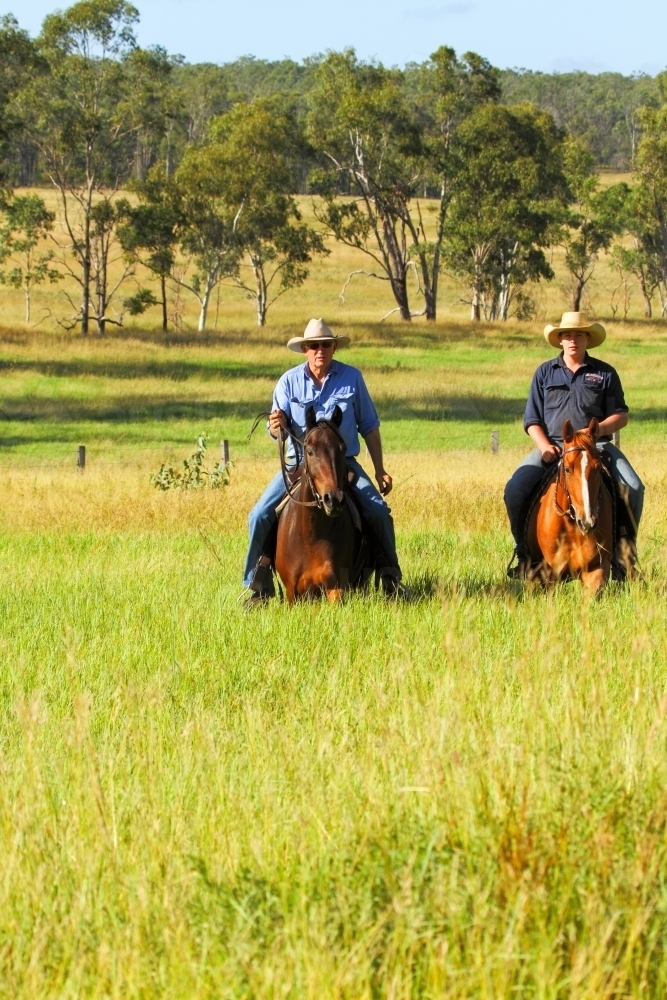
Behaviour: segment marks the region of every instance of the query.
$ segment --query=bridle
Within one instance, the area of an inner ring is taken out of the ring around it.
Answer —
[[[581,452],[588,452],[588,449],[582,446],[574,446],[563,451],[558,463],[558,473],[556,481],[556,489],[554,493],[554,505],[557,512],[560,516],[566,516],[576,525],[576,513],[567,484],[567,478],[564,474],[564,465],[563,460],[566,454]],[[561,487],[568,501],[568,506],[563,510],[558,503],[558,491]],[[599,513],[600,497],[600,491],[598,493],[596,509],[593,515],[596,521]]]
[[[306,446],[310,434],[316,427],[307,430],[302,440],[292,430],[281,427],[279,436],[277,440],[281,470],[286,491],[288,496],[295,504],[306,507],[317,507],[324,510],[324,501],[317,491],[308,467]],[[303,466],[306,483],[310,488],[316,499],[312,501],[300,501],[295,495],[294,491],[300,486],[301,478],[293,483],[290,483],[286,465],[284,444],[289,437],[295,446],[295,453],[298,459],[297,445],[301,450],[303,457]],[[328,420],[320,420],[316,426],[326,425],[327,429],[333,432],[340,442],[345,444],[344,439],[335,424]],[[246,439],[249,440],[263,418],[271,416],[267,410],[257,416]],[[345,480],[342,489],[346,489],[347,484]]]
[[[307,449],[308,438],[313,431],[323,424],[344,444],[344,440],[338,429],[331,421],[321,419],[316,426],[307,431],[302,441],[293,431],[280,428],[278,443],[279,455],[284,484],[289,498],[296,504],[305,507],[313,507],[324,509],[324,500],[317,491],[308,466]],[[303,457],[303,475],[307,485],[316,499],[312,501],[302,501],[296,498],[294,491],[301,485],[301,478],[293,483],[290,483],[286,465],[284,444],[288,437],[292,440],[296,450],[296,445],[300,446]],[[345,490],[346,483],[344,481],[343,490]]]

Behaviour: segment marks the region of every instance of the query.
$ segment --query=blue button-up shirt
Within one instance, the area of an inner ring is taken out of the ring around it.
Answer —
[[[314,382],[307,362],[286,372],[280,379],[275,389],[273,399],[273,409],[281,409],[288,417],[295,433],[302,439],[306,431],[306,408],[312,404],[317,419],[330,419],[336,404],[341,408],[342,420],[339,430],[347,446],[347,457],[357,456],[360,450],[359,433],[364,437],[381,425],[378,415],[360,371],[354,367],[334,360],[320,389]],[[290,442],[289,453],[293,454]]]
[[[545,362],[535,372],[524,417],[524,427],[527,431],[532,424],[541,426],[551,441],[558,444],[562,443],[563,424],[569,418],[575,431],[587,427],[593,417],[601,421],[614,414],[628,411],[618,373],[612,366],[586,354],[581,367],[574,373],[565,365],[562,354],[555,359]],[[599,440],[609,440],[609,436],[602,435]]]

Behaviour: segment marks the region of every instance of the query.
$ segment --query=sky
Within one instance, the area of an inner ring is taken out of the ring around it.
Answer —
[[[375,58],[390,66],[425,60],[439,45],[448,44],[461,53],[473,49],[501,68],[524,68],[549,72],[565,72],[573,70],[657,73],[667,66],[667,3],[663,0],[562,0],[550,3],[543,0],[335,0],[326,4],[318,0],[193,0],[133,0],[142,15],[137,34],[141,45],[159,45],[191,62],[228,62],[246,54],[270,60],[290,57],[298,61],[312,54],[353,46],[362,59]],[[0,13],[14,13],[22,27],[37,35],[44,15],[69,4],[52,0],[0,0]]]

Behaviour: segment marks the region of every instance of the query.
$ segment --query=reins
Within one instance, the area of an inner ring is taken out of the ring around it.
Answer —
[[[323,507],[322,499],[316,490],[309,474],[306,451],[306,444],[309,432],[307,432],[303,440],[299,438],[290,431],[286,431],[281,426],[278,440],[278,447],[281,470],[285,487],[290,500],[296,504],[306,507]],[[315,497],[314,501],[300,501],[294,494],[293,490],[298,488],[301,483],[300,479],[292,484],[288,478],[284,449],[284,444],[288,436],[293,442],[301,447],[303,456],[303,467],[307,485],[309,485]]]
[[[277,441],[281,471],[287,495],[295,504],[306,507],[316,507],[323,508],[323,500],[316,489],[308,468],[306,445],[310,434],[315,427],[307,431],[302,440],[292,430],[281,427]],[[297,446],[301,449],[303,460],[303,471],[306,482],[315,497],[313,501],[302,501],[296,498],[294,491],[300,486],[301,478],[294,483],[290,482],[286,465],[284,444],[289,437],[295,446],[295,453],[298,460]],[[262,419],[270,416],[270,412],[264,411],[257,416],[247,437],[249,440]],[[328,429],[336,435],[340,441],[344,440],[335,425],[327,420],[318,422],[326,424]]]

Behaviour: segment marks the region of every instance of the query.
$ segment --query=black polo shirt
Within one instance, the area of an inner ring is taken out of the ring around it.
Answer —
[[[535,372],[524,416],[524,427],[526,431],[532,425],[540,425],[553,443],[562,444],[563,425],[569,418],[575,431],[586,427],[594,416],[601,421],[614,414],[628,411],[619,377],[615,369],[610,365],[586,353],[582,366],[573,374],[565,365],[562,352],[557,358],[544,363]],[[608,436],[601,436],[599,440],[610,440]]]

